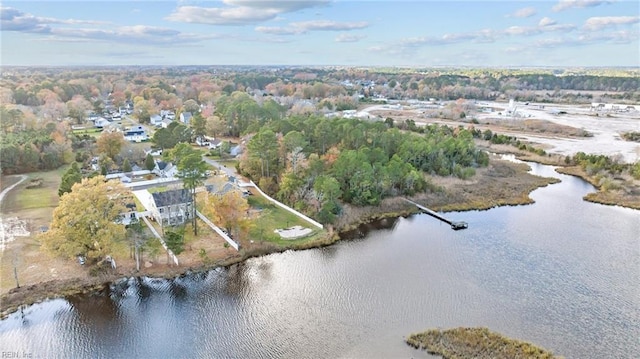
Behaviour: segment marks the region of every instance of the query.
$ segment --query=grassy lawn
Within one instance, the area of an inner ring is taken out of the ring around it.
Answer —
[[[253,221],[254,225],[250,231],[250,237],[255,240],[261,240],[284,246],[287,246],[293,243],[299,244],[300,243],[310,242],[326,235],[325,231],[316,227],[299,217],[289,212],[274,204],[264,197],[258,195],[249,197],[248,200],[252,208],[260,211],[259,216]],[[309,228],[314,230],[309,236],[294,240],[284,240],[277,234],[273,232],[277,229],[282,229],[291,227],[297,225],[304,227]]]
[[[29,210],[45,208],[51,208],[51,210],[57,206],[59,199],[57,193],[61,180],[62,176],[69,166],[64,166],[55,170],[44,172],[35,172],[27,174],[28,179],[8,193],[2,203],[2,213],[18,213]],[[34,188],[26,188],[31,181],[37,179],[43,180],[41,186]]]
[[[2,253],[0,261],[0,291],[5,292],[15,286],[14,269],[15,264],[21,286],[59,278],[81,277],[85,275],[84,268],[80,266],[74,261],[70,261],[50,256],[42,252],[37,236],[40,226],[49,226],[54,208],[58,205],[59,199],[57,193],[62,174],[67,170],[68,166],[64,166],[56,170],[44,172],[27,173],[28,179],[7,193],[2,203],[2,212],[4,216],[17,218],[26,221],[27,229],[32,234],[27,237],[16,237],[14,241],[8,243],[6,250]],[[41,179],[41,186],[33,188],[27,188],[30,182],[37,179]]]
[[[103,130],[104,129],[92,128],[86,128],[88,129],[83,129],[73,130],[72,133],[76,135],[82,136],[83,135],[88,135],[96,138],[100,136]]]

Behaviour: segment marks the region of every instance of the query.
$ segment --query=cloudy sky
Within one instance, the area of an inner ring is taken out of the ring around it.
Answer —
[[[626,66],[640,67],[640,7],[637,1],[564,0],[546,1],[444,1],[424,0],[402,1],[280,0],[164,1],[62,1],[58,0],[38,1],[21,0],[1,2],[0,61],[3,65],[331,65],[384,66]]]

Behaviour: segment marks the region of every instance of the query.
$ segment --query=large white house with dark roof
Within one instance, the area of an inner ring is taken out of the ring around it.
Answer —
[[[161,192],[151,193],[145,190],[133,192],[141,202],[150,215],[155,221],[163,226],[173,226],[182,224],[192,218],[193,208],[192,196],[189,190],[185,189],[178,189]]]

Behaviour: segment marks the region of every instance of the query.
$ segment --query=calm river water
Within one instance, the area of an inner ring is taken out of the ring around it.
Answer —
[[[0,351],[35,357],[90,358],[139,357],[149,358],[200,357],[256,358],[427,357],[426,353],[412,349],[402,342],[405,335],[435,327],[486,326],[505,335],[531,341],[568,358],[640,358],[640,211],[583,202],[581,197],[594,188],[577,178],[556,174],[551,167],[533,164],[533,173],[561,178],[562,182],[531,193],[537,204],[480,211],[446,214],[454,220],[467,220],[470,229],[455,231],[425,214],[385,221],[363,228],[350,239],[327,248],[270,255],[227,268],[170,280],[144,278],[115,285],[110,298],[82,297],[53,300],[31,306],[0,322]]]

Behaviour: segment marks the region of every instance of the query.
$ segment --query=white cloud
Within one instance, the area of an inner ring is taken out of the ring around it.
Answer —
[[[255,28],[256,31],[263,33],[275,35],[290,35],[303,34],[312,31],[346,31],[364,29],[370,25],[366,22],[339,22],[324,20],[310,20],[312,21],[296,22],[292,23],[287,27],[272,27],[260,26]]]
[[[535,26],[512,26],[502,30],[484,29],[478,31],[466,33],[447,33],[439,37],[428,36],[420,37],[405,38],[394,42],[376,46],[369,49],[370,51],[379,52],[395,55],[407,55],[414,54],[418,48],[429,46],[442,46],[451,45],[459,43],[493,43],[504,37],[528,37],[545,34],[554,33],[569,33],[576,29],[576,25],[566,24],[558,24],[553,20],[549,18],[544,18]]]
[[[544,27],[557,24],[556,23],[556,21],[551,19],[548,17],[544,17],[539,21],[538,26],[540,27]]]
[[[636,31],[623,30],[621,31],[608,32],[588,33],[580,36],[578,40],[584,43],[591,43],[604,42],[620,44],[626,44],[636,42],[640,39],[640,34]]]
[[[223,3],[233,6],[240,6],[253,8],[270,9],[275,9],[282,13],[298,11],[303,9],[317,7],[326,5],[331,2],[327,0],[300,0],[302,1],[288,0],[284,1],[280,0],[223,0]]]
[[[196,23],[215,25],[242,25],[255,23],[273,19],[280,13],[274,9],[259,9],[247,7],[219,8],[208,8],[193,6],[182,6],[164,19],[177,22]]]
[[[610,16],[612,17],[592,17],[586,20],[583,29],[589,31],[595,31],[600,30],[607,27],[611,27],[619,25],[623,25],[634,24],[640,22],[640,17],[636,16],[622,16],[616,17]]]
[[[607,32],[587,33],[572,37],[563,37],[549,38],[538,40],[534,43],[534,46],[540,48],[549,48],[575,46],[582,46],[606,43],[617,44],[627,44],[637,42],[640,38],[640,34],[635,31],[624,30],[624,31]]]
[[[280,14],[290,12],[326,5],[330,1],[272,1],[266,0],[262,1],[258,0],[224,0],[223,3],[229,7],[221,7],[179,6],[175,11],[165,18],[170,21],[216,25],[248,25],[276,19]]]
[[[96,28],[65,27],[64,25],[101,25],[109,24],[105,22],[68,19],[60,19],[34,16],[12,8],[0,8],[0,19],[2,31],[10,31],[31,33],[45,35],[47,40],[73,42],[92,40],[97,41],[108,41],[122,43],[132,43],[138,45],[157,45],[191,43],[219,37],[216,35],[201,35],[184,33],[168,28],[140,25],[115,27],[111,26],[108,30]]]
[[[574,8],[580,8],[593,7],[605,4],[611,3],[613,1],[599,0],[560,0],[557,4],[552,7],[552,10],[556,12]]]
[[[292,35],[299,34],[301,33],[299,29],[294,28],[290,27],[289,28],[285,27],[275,27],[259,26],[255,28],[255,31],[267,34],[276,35]]]
[[[335,41],[338,42],[356,42],[366,37],[365,35],[359,35],[342,33],[337,36],[336,35]]]
[[[535,8],[531,7],[525,7],[527,8],[522,8],[518,10],[511,14],[507,15],[507,17],[523,18],[527,18],[532,16],[536,14],[537,12]]]
[[[521,35],[526,36],[536,34],[540,32],[540,30],[536,27],[535,27],[512,26],[504,30],[504,33],[510,35]]]
[[[60,28],[52,28],[49,34],[55,37],[59,37],[75,39],[88,39],[100,41],[135,44],[138,45],[159,45],[182,44],[192,43],[212,39],[219,38],[219,35],[203,35],[183,33],[172,29],[139,25],[135,26],[130,26],[118,27],[110,30],[92,29]]]
[[[14,31],[40,33],[48,33],[51,29],[50,24],[59,24],[76,25],[80,24],[99,25],[111,24],[110,23],[101,21],[82,20],[72,19],[60,19],[44,17],[38,17],[24,12],[14,8],[4,7],[0,7],[0,23],[2,31]]]
[[[363,29],[369,26],[369,22],[340,22],[325,20],[313,20],[309,21],[290,23],[293,27],[301,29],[304,31],[347,31],[352,30]]]

